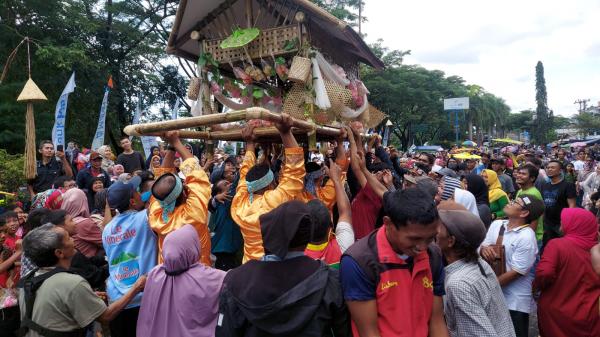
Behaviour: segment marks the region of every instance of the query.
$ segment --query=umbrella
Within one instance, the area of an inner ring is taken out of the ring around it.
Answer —
[[[464,152],[463,153],[455,154],[454,154],[451,156],[457,159],[480,159],[481,157],[481,156]]]
[[[222,49],[243,47],[258,37],[261,31],[257,28],[247,28],[245,29],[236,29],[231,35],[221,42],[220,47]]]
[[[462,143],[463,146],[472,147],[476,147],[477,145],[478,144],[470,140],[467,140]]]
[[[523,142],[515,140],[508,138],[501,138],[497,139],[492,139],[493,142],[497,142],[504,143],[520,145],[524,143]]]

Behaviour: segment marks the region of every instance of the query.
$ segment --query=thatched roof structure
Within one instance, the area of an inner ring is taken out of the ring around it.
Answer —
[[[201,52],[201,41],[213,39],[223,38],[230,34],[233,27],[257,27],[263,30],[277,27],[298,25],[299,12],[303,13],[303,34],[309,38],[311,44],[340,65],[354,67],[359,63],[363,63],[378,69],[383,68],[383,63],[372,52],[362,39],[349,25],[333,16],[308,0],[181,0],[178,9],[174,25],[169,38],[166,52],[196,62]]]

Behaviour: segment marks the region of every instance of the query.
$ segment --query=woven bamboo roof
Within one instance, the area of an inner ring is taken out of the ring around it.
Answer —
[[[384,68],[382,61],[376,57],[358,34],[349,25],[307,0],[181,0],[177,12],[176,19],[169,38],[166,52],[196,62],[200,53],[200,43],[196,40],[192,39],[190,35],[194,31],[200,33],[200,40],[207,39],[221,38],[231,33],[233,27],[237,26],[242,27],[255,26],[261,29],[297,24],[296,13],[302,11],[305,15],[305,23],[313,45],[340,64],[350,64],[363,63],[378,69]],[[252,18],[248,20],[246,13],[252,12]]]

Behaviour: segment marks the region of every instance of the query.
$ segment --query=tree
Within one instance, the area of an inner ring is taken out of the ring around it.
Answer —
[[[354,27],[359,25],[359,21],[359,16],[358,16],[359,6],[363,5],[364,0],[310,0],[314,3],[326,10],[333,15],[339,19],[344,21]],[[361,16],[362,23],[366,21],[366,17]]]
[[[588,112],[581,112],[574,117],[575,121],[576,128],[585,134],[592,134],[600,131],[600,119],[598,116]]]
[[[57,1],[35,0],[13,0],[0,2],[0,62],[4,62],[8,55],[25,35],[35,39],[31,46],[33,78],[48,98],[48,102],[36,106],[36,127],[38,140],[50,138],[56,102],[72,71],[76,72],[77,89],[69,98],[66,131],[68,140],[74,140],[85,146],[89,146],[95,130],[104,86],[109,75],[113,76],[115,87],[110,94],[107,118],[107,142],[111,141],[114,149],[124,126],[130,124],[139,92],[143,94],[144,108],[158,103],[171,104],[163,101],[168,95],[162,95],[160,86],[173,73],[160,65],[165,56],[164,47],[178,0],[119,1],[107,0],[65,0]],[[11,67],[6,80],[0,87],[0,112],[4,118],[0,120],[0,147],[5,148],[11,153],[21,152],[24,146],[24,121],[25,107],[14,102],[26,79],[26,60],[22,49]],[[181,95],[182,88],[174,94]]]
[[[548,134],[552,127],[552,112],[548,109],[547,100],[547,94],[544,73],[544,68],[542,62],[538,61],[536,68],[536,105],[537,103],[536,111],[533,117],[534,122],[532,136],[534,143],[541,144],[546,144],[548,141]]]

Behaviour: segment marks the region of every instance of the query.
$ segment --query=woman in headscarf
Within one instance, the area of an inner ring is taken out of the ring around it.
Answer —
[[[109,145],[102,145],[104,146],[99,147],[97,151],[100,155],[102,158],[102,163],[101,165],[102,169],[110,173],[110,169],[115,165],[114,160],[116,159]]]
[[[538,302],[538,319],[540,330],[540,335],[547,337],[559,337],[600,336],[600,317],[598,313],[598,307],[600,295],[600,277],[593,270],[590,251],[597,242],[598,224],[595,217],[591,212],[578,208],[564,208],[561,214],[561,227],[564,237],[551,240],[546,246],[540,261],[536,269],[534,287],[542,292]]]
[[[137,323],[137,335],[148,337],[176,336],[181,337],[207,337],[214,336],[217,322],[219,296],[225,275],[224,271],[211,268],[199,263],[200,242],[196,231],[192,225],[185,225],[166,236],[163,244],[162,255],[164,263],[155,267],[148,275]]]
[[[508,203],[509,201],[508,195],[502,190],[501,184],[498,177],[496,172],[492,170],[486,169],[482,171],[481,176],[484,180],[489,188],[488,194],[490,209],[492,216],[492,220],[505,217],[504,208]]]
[[[591,199],[591,195],[596,192],[597,192],[600,187],[600,163],[596,165],[596,166],[594,171],[588,175],[586,179],[580,185],[584,192],[583,197],[583,205],[586,209],[590,210],[592,206]]]
[[[311,238],[313,231],[313,222],[310,210],[304,202],[294,200],[282,204],[273,210],[259,217],[265,254],[261,260],[252,260],[228,272],[224,280],[219,303],[219,323],[216,330],[216,337],[292,336],[317,337],[334,335],[338,337],[351,336],[350,318],[344,302],[336,272],[332,270],[322,261],[313,259],[304,255],[304,251]]]
[[[479,215],[486,228],[489,228],[491,221],[491,213],[489,205],[489,198],[488,187],[482,177],[478,175],[474,174],[469,174],[464,177],[463,183],[465,184],[465,188],[474,195],[476,202]]]
[[[76,188],[72,188],[64,193],[61,208],[65,210],[68,214],[72,216],[77,228],[77,233],[74,237],[75,248],[87,257],[91,257],[103,252],[102,245],[102,231],[91,218],[88,206],[88,201],[85,192]]]
[[[155,155],[151,158],[150,165],[148,167],[150,171],[155,172],[155,169],[157,169],[161,167],[161,158],[159,155]]]
[[[162,158],[160,154],[160,148],[157,146],[152,146],[150,150],[150,154],[147,159],[146,161],[146,165],[145,167],[149,168],[151,167],[151,163],[154,156],[159,156],[161,162],[162,164]]]
[[[479,216],[475,198],[472,193],[462,188],[462,185],[459,179],[449,176],[444,176],[440,183],[441,191],[441,201],[449,200],[453,200],[463,206],[469,211],[475,215]]]

